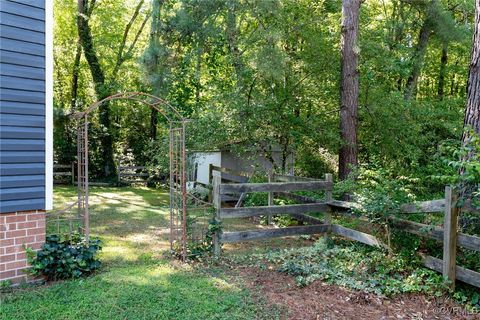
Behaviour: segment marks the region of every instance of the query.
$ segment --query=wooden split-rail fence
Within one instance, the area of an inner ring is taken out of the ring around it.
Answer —
[[[213,179],[214,173],[220,177],[221,182],[246,183],[251,179],[252,173],[243,172],[235,170],[228,168],[217,166],[210,164],[209,167],[209,183],[213,186]],[[222,202],[236,202],[236,207],[239,207],[244,200],[245,194],[236,194],[226,195],[226,194],[221,196]],[[212,192],[209,197],[210,202],[212,202],[213,196]]]
[[[450,186],[445,186],[445,198],[435,200],[411,203],[402,205],[400,209],[400,214],[431,213],[444,213],[444,219],[443,228],[415,222],[399,218],[392,215],[389,218],[390,224],[395,228],[409,233],[428,238],[433,239],[439,242],[443,243],[443,259],[439,259],[428,255],[423,255],[423,264],[427,267],[438,272],[442,273],[445,279],[449,280],[451,287],[454,288],[456,279],[474,286],[480,287],[480,273],[460,266],[456,265],[457,251],[457,247],[461,247],[469,250],[480,252],[480,237],[466,234],[458,232],[459,212],[479,212],[471,205],[470,201],[466,201],[460,206],[458,205],[457,196],[454,191]],[[330,204],[333,208],[347,210],[353,209],[357,204],[349,202],[337,201],[332,201]]]
[[[219,222],[225,219],[265,216],[288,214],[300,219],[304,218],[309,220],[312,225],[300,226],[283,228],[217,233],[214,239],[214,251],[216,255],[220,254],[220,249],[221,243],[228,243],[294,235],[303,235],[324,233],[330,231],[331,225],[321,221],[312,217],[309,218],[305,213],[318,212],[329,212],[329,207],[326,202],[307,203],[278,206],[273,205],[274,194],[295,191],[317,191],[322,190],[331,195],[333,187],[332,176],[328,174],[325,180],[319,180],[279,182],[275,182],[275,176],[271,173],[268,183],[223,183],[222,178],[221,171],[213,170],[213,203],[216,210],[215,219]],[[237,206],[232,208],[222,207],[224,196],[239,195],[254,192],[268,192],[268,206],[244,207]]]
[[[296,219],[305,222],[310,225],[280,228],[226,232],[217,232],[214,237],[214,255],[219,255],[221,251],[221,244],[288,236],[319,234],[334,234],[375,247],[388,247],[383,241],[372,235],[332,223],[331,216],[333,211],[341,213],[359,207],[356,203],[333,200],[332,195],[333,185],[332,176],[328,173],[323,180],[283,175],[269,174],[269,183],[226,183],[222,176],[222,171],[214,168],[212,172],[213,194],[213,204],[216,209],[215,220],[219,222],[225,219],[279,215],[290,215]],[[435,227],[398,218],[392,215],[389,219],[393,227],[423,237],[431,238],[443,243],[443,260],[430,256],[423,256],[423,263],[427,267],[443,274],[453,288],[456,279],[480,288],[480,273],[460,266],[456,266],[456,251],[458,246],[471,250],[480,251],[480,237],[458,232],[458,212],[475,211],[468,201],[461,207],[457,207],[457,198],[451,187],[446,186],[444,199],[406,204],[401,207],[401,214],[444,212],[444,228]],[[268,192],[268,205],[253,207],[223,207],[224,196],[236,195],[257,192]],[[325,197],[323,201],[291,193],[295,191],[325,191]],[[272,200],[277,197],[295,200],[298,204],[276,206]],[[324,220],[307,215],[314,212],[324,212]]]
[[[76,163],[72,162],[71,164],[54,164],[53,167],[53,180],[54,184],[74,184],[75,182],[75,169]]]
[[[150,175],[148,171],[148,167],[144,166],[123,166],[118,163],[117,172],[117,182],[119,185],[134,184],[145,184],[150,180]],[[76,163],[72,162],[71,164],[54,164],[53,169],[54,184],[69,184],[76,185]],[[92,186],[109,186],[109,183],[95,182],[90,181],[89,184]]]
[[[149,180],[150,175],[147,170],[147,166],[123,166],[119,164],[117,168],[118,168],[118,173],[117,177],[118,177],[117,181],[119,185],[130,184],[146,184]]]

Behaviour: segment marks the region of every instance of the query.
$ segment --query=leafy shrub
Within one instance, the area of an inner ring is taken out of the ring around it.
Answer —
[[[101,241],[98,239],[91,239],[87,242],[84,236],[77,233],[73,233],[60,236],[56,234],[47,236],[46,241],[40,250],[36,252],[31,249],[27,248],[28,260],[32,266],[31,271],[34,275],[38,276],[42,275],[48,280],[56,280],[61,279],[76,278],[90,274],[95,271],[101,266],[101,262],[95,256],[101,248]]]
[[[9,280],[2,280],[4,281],[0,281],[0,293],[2,293],[7,292],[11,290],[12,282]]]
[[[459,143],[444,143],[440,149],[440,157],[444,163],[452,169],[450,172],[443,175],[434,176],[434,178],[441,180],[444,183],[454,185],[460,194],[460,204],[468,198],[472,199],[472,205],[480,210],[480,136],[471,131],[467,131],[468,140],[465,145],[459,145]]]
[[[386,223],[386,218],[392,214],[399,211],[401,204],[414,201],[416,198],[412,189],[417,180],[409,177],[401,176],[397,176],[380,167],[370,166],[361,166],[354,171],[347,180],[337,183],[334,192],[337,196],[344,193],[348,193],[352,195],[353,201],[360,204],[359,208],[354,210],[358,214],[368,217],[371,222],[380,223]]]

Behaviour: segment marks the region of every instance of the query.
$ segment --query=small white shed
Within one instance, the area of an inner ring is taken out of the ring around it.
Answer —
[[[272,169],[273,166],[271,162],[261,150],[244,152],[240,155],[228,149],[223,149],[221,150],[215,150],[205,151],[199,150],[191,151],[188,156],[189,166],[191,169],[189,176],[189,181],[196,182],[203,184],[209,184],[209,168],[210,164],[215,166],[227,168],[239,172],[243,172],[250,174],[255,170],[267,171]],[[282,167],[282,153],[280,149],[271,151],[271,155],[278,167]],[[286,159],[286,165],[287,173],[293,174],[294,160],[293,154]]]

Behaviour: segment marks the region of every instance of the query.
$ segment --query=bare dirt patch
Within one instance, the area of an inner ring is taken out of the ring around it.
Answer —
[[[240,275],[249,289],[260,291],[271,304],[279,305],[286,308],[288,314],[285,318],[298,320],[309,319],[416,319],[480,319],[480,314],[471,314],[463,307],[448,298],[434,298],[416,294],[402,295],[391,298],[385,298],[372,294],[351,290],[317,281],[305,287],[298,287],[293,278],[287,275],[271,270],[261,270],[250,267],[238,269]]]

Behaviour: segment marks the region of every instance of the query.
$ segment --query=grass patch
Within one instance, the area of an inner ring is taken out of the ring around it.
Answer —
[[[91,234],[103,240],[104,248],[99,256],[104,265],[98,274],[91,277],[54,283],[47,286],[26,286],[3,293],[0,298],[0,319],[167,319],[274,319],[280,316],[274,307],[268,306],[237,282],[229,278],[220,270],[210,271],[197,267],[177,265],[165,259],[164,251],[169,248],[168,237],[169,231],[168,193],[164,190],[144,188],[90,188],[91,216]],[[55,209],[61,209],[76,200],[76,190],[72,187],[60,187],[55,189]],[[54,232],[57,227],[55,221],[49,221],[49,230]]]
[[[194,271],[176,269],[163,262],[158,263],[147,263],[120,268],[115,268],[86,279],[57,283],[47,288],[39,287],[6,295],[2,298],[1,319],[251,319],[263,314],[260,305],[252,301],[247,291],[221,278],[201,275]]]

